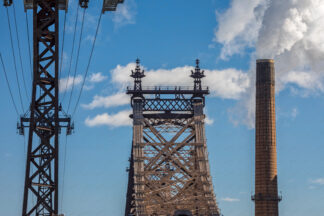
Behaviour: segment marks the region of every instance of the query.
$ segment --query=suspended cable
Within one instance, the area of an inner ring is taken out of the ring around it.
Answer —
[[[65,145],[64,149],[65,147],[64,153],[63,168],[63,172],[62,177],[63,175],[62,184],[62,191],[61,198],[61,202],[60,207],[61,205],[61,210],[62,212],[62,207],[64,195],[64,189],[65,177],[66,163],[67,147],[67,134],[65,137]]]
[[[13,105],[18,116],[19,116],[19,114],[16,103],[15,103],[14,99],[10,85],[7,75],[7,74],[4,64],[1,52],[0,55],[0,57],[3,69],[3,70],[5,77],[8,89],[9,89],[9,91]]]
[[[22,76],[24,88],[25,90],[26,97],[27,101],[29,99],[29,95],[27,89],[27,87],[25,79],[24,69],[22,61],[21,49],[20,44],[20,40],[18,32],[17,23],[16,14],[16,10],[14,2],[13,1],[13,5],[14,21],[15,27],[17,40],[18,48],[19,57],[21,69]]]
[[[78,97],[75,107],[73,111],[72,118],[76,112],[77,108],[79,104],[82,93],[87,76],[91,62],[93,54],[96,41],[100,25],[102,16],[102,13],[100,13],[100,14],[96,30],[94,39],[91,50],[87,66],[84,76],[84,77],[80,91]]]
[[[72,87],[70,94],[68,105],[67,112],[69,112],[69,110],[71,103],[72,96],[73,94],[74,86],[76,75],[79,59],[80,50],[82,39],[84,23],[85,13],[86,9],[85,7],[83,13],[82,17],[81,32],[80,31],[79,43],[78,47],[76,63],[74,72],[73,76]]]
[[[62,102],[64,101],[68,86],[69,79],[71,68],[72,63],[72,59],[74,51],[74,46],[76,34],[77,23],[79,11],[79,5],[78,3],[76,17],[75,21],[74,32],[74,33],[72,45],[72,49],[70,57],[69,66],[68,74],[65,87],[64,91],[65,90],[62,98]]]
[[[63,54],[65,39],[66,24],[66,20],[67,12],[65,12],[64,19],[63,33],[62,44],[61,53],[60,66],[59,73],[59,77],[61,77],[62,66],[63,58]]]
[[[29,29],[28,18],[27,11],[25,12],[26,28],[27,33],[28,45],[28,50],[29,56],[30,68],[31,76],[31,80],[33,80],[33,71],[32,62],[31,53],[31,49],[30,44],[31,46],[30,40]]]
[[[16,58],[14,48],[12,36],[12,32],[11,27],[9,16],[8,7],[6,7],[7,17],[9,30],[10,36],[11,45],[13,57],[15,70],[16,74],[16,78],[19,94],[20,101],[21,105],[22,111],[24,114],[24,109],[23,102],[22,98],[21,93],[20,83],[19,83],[17,67],[16,62]]]

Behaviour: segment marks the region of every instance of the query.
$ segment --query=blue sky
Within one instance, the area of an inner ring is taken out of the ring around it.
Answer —
[[[212,94],[208,97],[206,111],[210,121],[206,128],[210,163],[216,196],[223,214],[229,216],[247,216],[253,214],[254,205],[250,198],[254,190],[254,131],[253,126],[254,108],[254,70],[256,58],[272,58],[276,59],[277,79],[277,130],[279,190],[283,192],[283,200],[280,204],[280,214],[284,216],[320,216],[324,210],[324,164],[323,160],[324,100],[323,63],[324,51],[323,0],[311,1],[303,0],[282,2],[278,0],[267,1],[263,0],[205,0],[201,1],[187,0],[165,0],[161,1],[143,0],[125,0],[125,4],[115,13],[106,13],[103,17],[89,73],[78,110],[74,117],[75,133],[70,137],[61,136],[60,179],[61,212],[71,216],[116,216],[123,215],[126,195],[128,158],[130,154],[132,132],[127,116],[130,109],[128,98],[122,93],[129,82],[128,76],[138,56],[147,72],[146,82],[161,85],[190,84],[188,76],[196,58],[201,59],[201,66],[206,72],[205,84],[210,86]],[[25,166],[25,138],[17,134],[16,127],[18,117],[10,100],[9,92],[1,68],[0,83],[1,112],[0,151],[0,215],[19,215],[21,211]],[[90,7],[87,11],[76,78],[71,108],[75,107],[75,98],[80,89],[102,1],[90,1]],[[62,103],[66,110],[72,82],[67,77],[72,46],[73,30],[77,1],[70,1],[64,50],[61,86],[61,99],[66,91],[66,98]],[[0,12],[4,18],[0,20],[1,31],[0,38],[0,47],[18,108],[22,114],[18,98],[18,91],[13,63],[5,8],[1,5]],[[25,20],[22,1],[16,2],[18,29],[28,94],[31,87]],[[20,82],[23,89],[17,44],[14,40]],[[75,48],[76,53],[79,38],[81,17],[79,18]],[[71,75],[74,73],[76,54],[73,54]],[[9,8],[12,28],[14,28],[12,8]],[[61,13],[61,28],[63,28],[63,13]],[[28,99],[24,98],[24,106],[27,107]],[[30,26],[32,12],[28,12]]]

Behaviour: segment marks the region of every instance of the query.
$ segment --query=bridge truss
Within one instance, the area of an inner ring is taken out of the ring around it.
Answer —
[[[139,60],[137,60],[137,65],[131,76],[135,79],[133,88],[127,88],[127,94],[133,96],[131,100],[133,109],[133,141],[130,162],[127,197],[125,215],[143,216],[160,215],[192,215],[217,216],[221,214],[217,205],[210,173],[204,123],[205,117],[203,110],[205,103],[205,95],[209,94],[208,88],[202,88],[201,80],[204,76],[204,72],[200,70],[198,59],[196,68],[191,75],[194,80],[194,88],[183,88],[179,87],[169,88],[158,87],[143,89],[141,79],[145,76],[140,67]]]

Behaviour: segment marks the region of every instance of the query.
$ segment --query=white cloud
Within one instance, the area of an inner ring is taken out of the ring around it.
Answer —
[[[208,125],[212,125],[214,123],[214,119],[210,118],[208,114],[207,108],[205,106],[204,111],[206,117],[205,118],[205,124]]]
[[[312,184],[323,185],[324,185],[324,178],[317,178],[319,179],[314,179],[310,181]]]
[[[64,92],[70,90],[72,87],[74,83],[74,86],[76,86],[82,83],[83,79],[83,76],[82,75],[78,75],[74,78],[75,77],[71,76],[65,78],[61,78],[59,82],[59,88],[60,92]]]
[[[203,85],[208,86],[211,92],[211,96],[226,99],[239,99],[243,95],[250,85],[250,80],[247,74],[242,71],[233,69],[228,69],[224,70],[205,70],[206,78],[203,79]],[[119,93],[106,96],[95,95],[91,103],[81,105],[86,109],[93,109],[101,107],[108,108],[126,105],[130,103],[130,97],[123,92],[127,86],[133,86],[133,80],[130,76],[131,71],[136,67],[135,63],[130,63],[124,66],[118,65],[113,69],[111,71],[111,82],[119,91]],[[193,80],[190,76],[192,70],[195,68],[191,66],[184,66],[170,69],[164,69],[148,70],[144,72],[146,76],[143,80],[143,86],[188,86],[192,88],[193,84]],[[214,120],[207,117],[205,121],[207,125],[213,124]]]
[[[63,52],[60,57],[60,65],[59,69],[61,70],[61,73],[67,68],[69,61],[68,62],[69,57],[67,53],[64,51]]]
[[[205,119],[205,123],[208,125],[212,125],[214,122],[215,121],[207,116]]]
[[[119,106],[129,104],[130,102],[130,97],[123,92],[121,92],[116,94],[107,96],[101,96],[95,95],[92,102],[89,104],[84,104],[81,106],[87,109],[92,109],[102,107],[106,108]]]
[[[227,99],[239,99],[242,94],[246,91],[250,84],[250,81],[248,75],[242,71],[234,69],[228,69],[224,70],[205,70],[206,78],[203,79],[203,84],[209,87],[212,96]],[[161,85],[164,86],[168,85],[173,86],[193,86],[193,80],[190,76],[191,70],[194,70],[194,67],[190,66],[185,66],[169,69],[164,69],[148,70],[144,72],[146,76],[143,80],[143,86],[157,86]],[[120,89],[125,89],[127,85],[132,85],[133,79],[129,76],[131,71],[135,68],[135,63],[130,63],[125,66],[118,65],[115,69],[112,70],[112,81],[118,85]]]
[[[90,127],[101,126],[105,126],[117,127],[124,126],[129,126],[132,124],[132,120],[129,117],[129,115],[133,112],[130,110],[124,110],[115,114],[109,115],[111,114],[105,113],[96,116],[93,118],[87,117],[85,121],[85,124]]]
[[[238,202],[241,200],[236,198],[224,197],[226,198],[221,198],[222,201],[229,202]]]
[[[135,23],[136,9],[136,4],[134,0],[127,0],[129,1],[125,1],[123,4],[119,4],[116,11],[113,16],[113,21],[115,24],[115,26],[119,27],[128,24],[133,24]]]
[[[309,72],[305,72],[301,71],[299,72],[295,71],[291,71],[283,75],[282,76],[281,81],[283,85],[292,84],[294,84],[302,88],[314,91],[322,91],[324,90],[322,80],[317,74]]]
[[[108,78],[107,76],[102,75],[102,73],[100,72],[96,73],[92,73],[89,78],[89,81],[93,83],[97,83],[102,82]]]
[[[247,53],[251,56],[250,79],[250,83],[253,84],[255,79],[255,58],[271,58],[275,59],[276,73],[276,92],[278,93],[288,87],[296,94],[302,97],[306,97],[312,94],[320,93],[324,93],[324,61],[324,7],[323,0],[291,0],[287,1],[277,0],[232,0],[231,6],[226,12],[217,15],[218,22],[218,28],[215,32],[215,41],[223,45],[221,56],[222,59],[227,59],[235,54],[244,54],[248,47],[250,49]],[[254,124],[254,103],[249,103],[255,101],[254,96],[255,86],[252,84],[242,97],[244,101],[240,101],[237,108],[232,109],[239,110],[242,115],[237,118],[232,117],[236,123],[242,123],[237,119],[242,119],[244,123]],[[251,53],[251,49],[256,51]]]
[[[92,85],[84,85],[83,89],[87,91],[90,90],[91,90],[96,86]]]
[[[225,13],[217,15],[219,26],[215,33],[215,40],[223,45],[223,53],[226,53],[225,57],[229,57],[234,54],[242,52],[246,48],[251,47],[256,49],[256,54],[251,54],[252,60],[254,57],[261,58],[272,58],[276,59],[277,79],[278,84],[281,88],[287,83],[293,82],[303,88],[314,88],[313,84],[315,81],[315,87],[322,91],[322,87],[324,72],[322,69],[324,65],[322,60],[324,57],[324,7],[323,0],[298,0],[285,1],[277,0],[232,0],[231,6]],[[254,68],[254,63],[251,67]]]
[[[218,29],[215,30],[215,36],[214,41],[220,43],[224,45],[221,52],[221,58],[225,59],[235,54],[240,53],[247,47],[253,47],[258,36],[258,32],[261,26],[262,22],[262,18],[267,7],[267,0],[233,0],[229,9],[225,13],[221,14],[217,13],[218,25]]]
[[[248,75],[242,71],[234,69],[227,69],[225,70],[205,70],[206,77],[203,82],[210,88],[212,95],[218,97],[226,99],[239,99],[243,93],[245,93],[247,89],[250,85],[250,81]]]

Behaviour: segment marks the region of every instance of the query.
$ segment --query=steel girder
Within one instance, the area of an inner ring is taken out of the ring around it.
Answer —
[[[59,134],[62,122],[66,123],[70,128],[70,118],[61,119],[59,116],[58,91],[58,35],[59,17],[58,13],[60,0],[35,0],[32,2],[34,31],[33,32],[33,52],[34,50],[32,100],[30,107],[30,118],[22,117],[20,128],[23,134],[23,127],[29,127],[29,132],[25,181],[22,215],[51,216],[58,214],[58,178]],[[33,197],[34,203],[30,202]],[[28,122],[28,126],[23,125]]]
[[[174,215],[180,211],[190,211],[192,215],[201,216],[209,216],[220,215],[213,189],[208,160],[207,148],[204,127],[204,121],[205,117],[202,111],[203,107],[202,101],[193,104],[193,115],[182,118],[169,117],[161,118],[153,114],[143,114],[144,100],[136,99],[133,104],[133,120],[134,118],[132,152],[130,160],[129,179],[125,216],[132,215],[141,216],[166,215]]]
[[[209,94],[208,88],[202,88],[200,79],[204,77],[204,72],[200,70],[198,59],[195,70],[191,75],[194,80],[194,88],[180,87],[165,88],[163,87],[143,88],[141,79],[146,76],[140,66],[140,61],[136,60],[136,68],[131,75],[134,79],[134,88],[127,87],[127,94],[131,95],[131,103],[134,113],[130,116],[133,120],[133,140],[130,161],[127,196],[126,203],[125,216],[151,216],[155,215],[164,216],[178,215],[213,216],[220,216],[220,211],[217,205],[210,173],[204,124],[205,118],[203,111],[205,104],[205,95]]]

